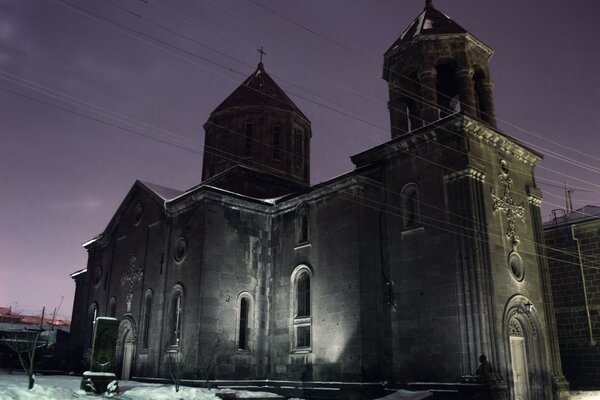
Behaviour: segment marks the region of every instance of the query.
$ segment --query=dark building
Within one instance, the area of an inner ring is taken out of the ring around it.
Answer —
[[[600,207],[590,205],[575,211],[555,216],[552,220],[545,223],[544,228],[556,315],[556,319],[561,355],[565,374],[575,389],[600,388],[600,345],[598,341],[600,337]]]
[[[455,391],[467,388],[466,382],[479,381],[478,390],[492,390],[496,398],[558,399],[568,397],[568,385],[562,374],[540,216],[541,195],[532,172],[541,155],[496,129],[488,65],[491,49],[429,4],[385,54],[384,76],[390,87],[391,140],[351,157],[355,170],[315,186],[308,186],[310,122],[268,75],[262,65],[212,113],[207,124],[202,184],[183,192],[148,183],[136,182],[102,234],[84,245],[90,254],[86,272],[76,276],[77,290],[72,330],[82,354],[88,353],[94,316],[115,316],[121,320],[117,349],[122,377],[169,377],[168,360],[179,350],[187,355],[186,378],[281,383],[289,387],[329,387],[332,391],[387,385],[430,388],[447,382]],[[485,355],[491,365],[476,379],[480,355]]]

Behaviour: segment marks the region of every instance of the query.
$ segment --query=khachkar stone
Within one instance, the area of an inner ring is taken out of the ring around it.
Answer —
[[[116,381],[115,368],[115,353],[119,322],[116,318],[104,317],[98,317],[94,323],[92,350],[90,367],[89,371],[84,372],[82,380],[81,388],[89,392],[104,393],[107,389],[109,382]]]

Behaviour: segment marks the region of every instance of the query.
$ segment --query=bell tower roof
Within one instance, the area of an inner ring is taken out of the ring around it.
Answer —
[[[256,70],[218,106],[211,114],[215,114],[230,108],[237,107],[267,106],[287,111],[294,112],[309,120],[269,75],[265,70],[263,62],[259,62]]]
[[[404,31],[385,54],[387,54],[403,44],[408,42],[415,37],[421,35],[459,34],[468,32],[449,17],[444,14],[433,7],[431,0],[428,0],[424,9]]]

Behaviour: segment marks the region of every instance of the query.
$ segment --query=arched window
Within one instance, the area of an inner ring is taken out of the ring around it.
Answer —
[[[273,125],[273,132],[272,130],[273,136],[273,159],[276,160],[280,160],[280,152],[281,130],[281,124],[278,122],[274,122]]]
[[[248,331],[249,313],[250,303],[247,297],[243,296],[240,300],[239,318],[238,341],[238,349],[243,350],[247,350],[248,340]]]
[[[152,312],[152,308],[153,294],[151,290],[147,290],[145,295],[144,304],[144,311],[142,325],[143,323],[142,330],[142,349],[148,349],[149,336],[150,324]]]
[[[309,209],[307,205],[302,205],[297,209],[296,220],[296,244],[305,244],[309,242]]]
[[[312,321],[311,298],[311,271],[305,264],[297,267],[292,275],[292,293],[293,333],[293,342],[292,349],[296,351],[305,351],[311,349],[311,327]]]
[[[109,315],[107,316],[114,318],[116,317],[116,312],[117,302],[116,297],[112,297],[110,300],[109,309]]]
[[[304,143],[303,138],[304,136],[303,129],[297,127],[294,132],[294,164],[296,169],[300,171],[303,167],[304,151]]]
[[[98,315],[98,306],[96,302],[93,302],[90,306],[88,310],[87,326],[88,332],[88,347],[90,347],[91,348],[93,340],[93,334],[94,324]]]
[[[170,337],[169,342],[170,346],[179,346],[181,342],[182,329],[183,309],[183,289],[180,285],[176,285],[172,292],[171,302],[170,309]]]
[[[253,122],[251,119],[247,119],[245,123],[245,138],[244,155],[248,157],[252,156],[252,152],[253,130]]]
[[[403,230],[413,229],[420,226],[420,208],[419,193],[417,185],[413,183],[409,183],[401,190],[401,201],[402,209],[401,213],[403,222]]]

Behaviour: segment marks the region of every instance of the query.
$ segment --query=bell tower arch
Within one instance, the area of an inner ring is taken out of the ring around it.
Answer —
[[[490,78],[488,62],[494,51],[444,14],[434,8],[431,0],[427,0],[423,11],[402,34],[384,55],[384,64],[383,77],[389,84],[389,107],[391,123],[392,139],[455,112],[459,112],[495,127],[496,122],[493,98],[493,84]]]

